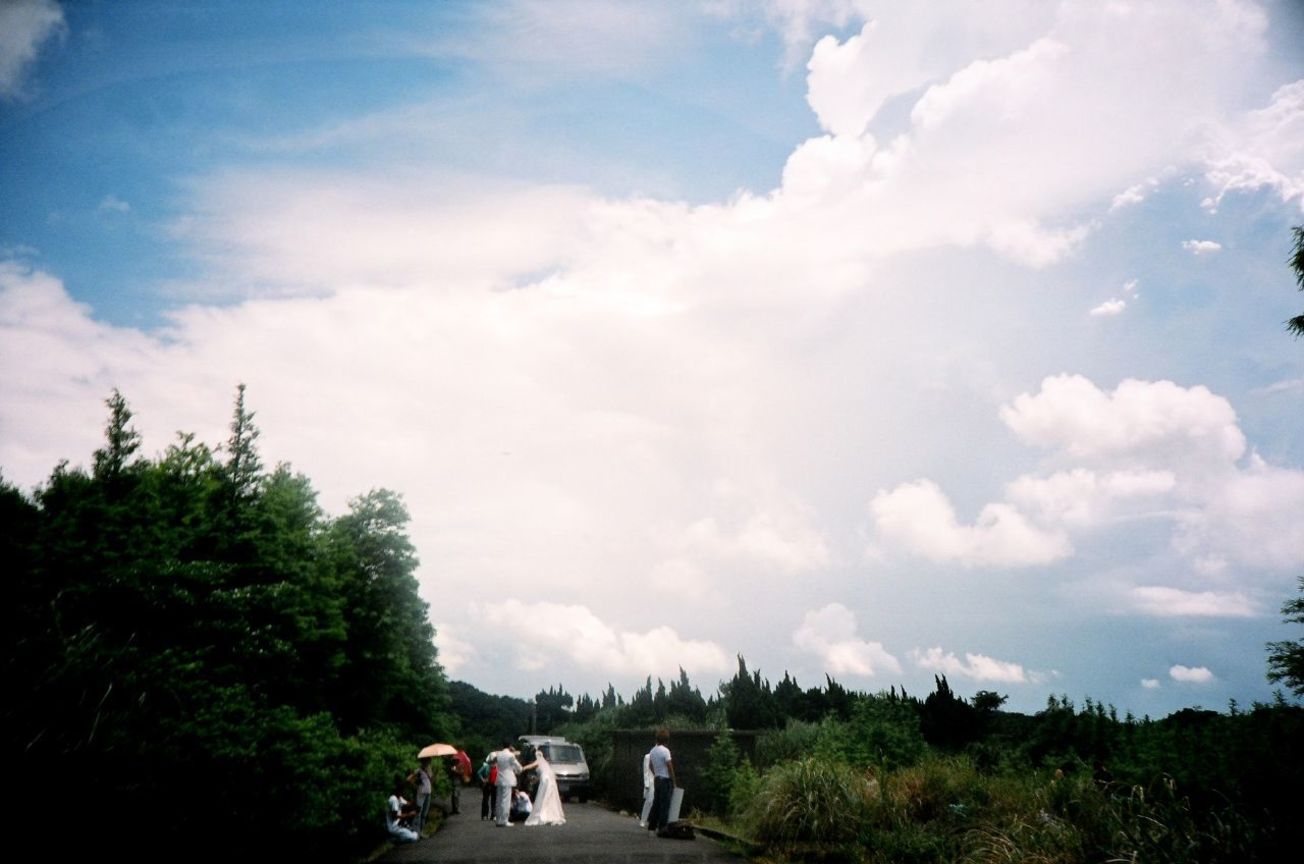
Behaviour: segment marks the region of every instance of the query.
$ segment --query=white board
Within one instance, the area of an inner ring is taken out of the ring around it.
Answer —
[[[671,798],[668,817],[668,822],[674,822],[679,820],[684,795],[684,791],[683,787],[675,787]]]

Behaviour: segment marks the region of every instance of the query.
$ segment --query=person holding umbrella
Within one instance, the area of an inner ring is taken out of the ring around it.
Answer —
[[[416,829],[419,835],[424,836],[424,827],[427,819],[432,791],[432,776],[430,771],[431,757],[422,757],[419,761],[419,767],[407,777],[409,783],[415,782],[417,787],[416,804],[418,811],[416,819],[417,825]]]
[[[446,743],[435,743],[421,749],[417,755],[421,766],[409,776],[408,781],[418,783],[417,801],[419,806],[420,817],[418,830],[423,830],[428,813],[433,783],[433,775],[430,769],[431,759],[456,755],[458,749]],[[454,803],[453,812],[456,812],[456,787],[454,787]]]

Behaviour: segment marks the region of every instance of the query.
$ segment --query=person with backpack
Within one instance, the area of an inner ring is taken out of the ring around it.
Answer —
[[[477,780],[481,783],[482,793],[481,820],[492,819],[496,817],[496,803],[495,798],[497,774],[496,760],[498,754],[495,750],[487,756],[476,774]]]

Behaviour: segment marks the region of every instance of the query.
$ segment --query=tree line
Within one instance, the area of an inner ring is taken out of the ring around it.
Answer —
[[[410,767],[414,747],[452,732],[447,685],[414,574],[417,558],[404,530],[409,517],[398,494],[380,489],[358,496],[338,518],[324,514],[309,480],[284,463],[267,470],[258,454],[258,431],[241,385],[237,392],[228,440],[213,447],[183,433],[159,457],[144,457],[126,398],[113,391],[103,443],[88,469],[62,462],[30,496],[0,478],[0,556],[6,575],[3,727],[18,825],[66,826],[94,839],[98,855],[117,848],[139,857],[183,843],[190,858],[289,852],[346,858],[365,849],[381,833],[383,799],[393,773]],[[57,842],[58,831],[31,834]]]

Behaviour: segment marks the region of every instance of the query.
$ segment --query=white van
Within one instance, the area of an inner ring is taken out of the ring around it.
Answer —
[[[523,735],[519,739],[523,762],[534,761],[536,753],[542,753],[552,768],[560,794],[565,798],[575,798],[581,802],[586,801],[591,790],[590,772],[581,746],[562,737],[553,736]]]

